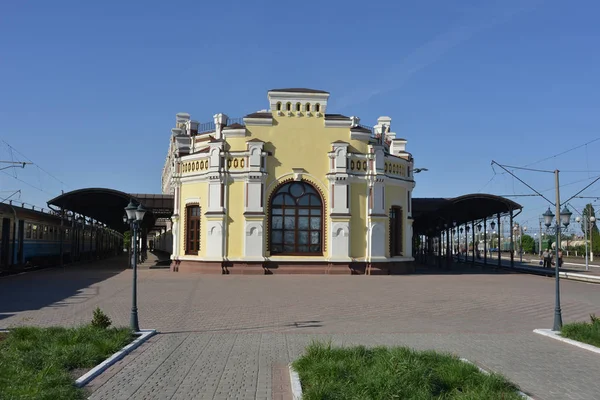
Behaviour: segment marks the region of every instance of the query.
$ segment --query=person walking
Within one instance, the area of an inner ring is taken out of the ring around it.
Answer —
[[[543,268],[551,268],[551,264],[552,254],[550,250],[551,249],[545,249],[543,253],[542,254],[543,264]]]
[[[563,263],[563,253],[562,249],[558,249],[557,254],[557,259],[558,267],[561,268]]]

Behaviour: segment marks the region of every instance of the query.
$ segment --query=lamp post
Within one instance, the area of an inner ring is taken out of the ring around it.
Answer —
[[[585,215],[584,217],[583,215],[584,227],[584,231],[585,239],[584,237],[585,245],[585,259],[586,271],[589,271],[588,250],[588,219],[590,223],[594,223],[596,220],[594,216]],[[580,216],[576,217],[576,222],[580,223],[582,219]]]
[[[468,258],[469,246],[470,248],[468,241],[469,234],[470,230],[470,226],[468,225],[466,225],[466,227],[465,240],[467,244],[466,247],[466,251],[465,262],[467,262]]]
[[[555,280],[556,284],[555,289],[555,311],[553,329],[555,331],[560,331],[562,327],[562,319],[560,303],[560,284],[558,252],[561,245],[560,231],[561,227],[561,222],[566,228],[570,223],[571,213],[566,206],[560,212],[560,199],[558,189],[558,174],[556,174],[556,184],[557,188],[556,199],[556,203],[557,215],[555,228],[556,232],[556,252],[557,258],[555,264]],[[545,224],[547,228],[550,228],[554,215],[549,207],[548,209],[543,215]]]
[[[460,233],[461,235],[463,231],[463,227],[460,227],[458,230],[458,260],[460,263],[461,250]]]
[[[481,227],[482,229],[481,221],[478,225],[477,223],[477,257],[478,259],[482,257],[479,256],[479,243],[481,240]]]
[[[496,235],[495,234],[495,228],[496,224],[492,219],[492,222],[490,224],[491,230],[492,228],[493,233],[492,235]],[[493,236],[492,237],[491,244],[492,247],[493,245]],[[490,257],[492,257],[491,252],[491,248],[490,251]]]
[[[523,233],[527,231],[527,227],[522,227],[521,225],[515,224],[514,228],[513,229],[515,232],[515,234],[518,229],[519,233],[519,239],[520,243],[519,244],[520,256],[520,260],[521,264],[523,261],[523,257],[522,240]]]
[[[454,235],[458,234],[457,233],[457,230],[456,225],[457,227],[457,222],[455,221],[452,222],[453,228],[453,234],[452,251],[453,256],[454,254],[455,244],[454,239]],[[459,240],[458,243],[460,243]]]
[[[145,215],[146,211],[141,204],[137,208],[131,199],[129,205],[125,208],[126,214],[123,221],[129,222],[131,230],[133,234],[132,241],[134,250],[133,251],[133,275],[132,298],[132,305],[130,323],[131,329],[135,332],[139,332],[138,314],[137,305],[137,233]]]

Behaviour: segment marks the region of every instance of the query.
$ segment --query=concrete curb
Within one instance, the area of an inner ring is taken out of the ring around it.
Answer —
[[[600,354],[600,347],[598,347],[588,344],[577,341],[563,337],[556,331],[549,329],[536,329],[532,331],[538,334],[552,338],[578,347],[586,350],[594,352]]]
[[[289,364],[290,377],[292,392],[293,400],[302,400],[302,389],[298,373],[293,368],[292,364]],[[476,364],[464,358],[460,358],[460,360],[466,363],[473,365],[479,369],[479,371],[487,375],[491,374],[490,372],[480,367]],[[523,398],[529,400],[536,400],[529,396],[522,391],[518,390],[517,394]]]
[[[589,275],[585,274],[568,272],[559,272],[559,276],[565,279],[580,281],[591,283],[600,283],[600,277],[598,276]]]
[[[153,328],[148,330],[141,330],[137,333],[141,335],[132,342],[119,351],[115,353],[110,357],[76,380],[75,384],[78,388],[84,386],[107,369],[143,343],[157,332]]]
[[[293,400],[301,400],[302,398],[302,389],[298,373],[295,370],[292,365],[293,364],[289,364],[290,380],[291,384],[292,394]]]
[[[534,274],[553,277],[554,275],[554,267],[550,270],[536,267],[520,266],[511,267],[507,265],[498,266],[489,263],[486,265],[477,261],[475,265],[484,266],[495,268],[501,268],[505,270],[512,271],[516,271],[529,272]],[[569,280],[585,282],[590,283],[600,284],[600,276],[589,275],[584,273],[569,272],[559,271],[559,277]]]
[[[478,370],[486,375],[490,375],[490,372],[480,367],[476,364],[467,359],[463,358],[459,358],[460,360],[464,362],[472,365],[478,368]],[[518,389],[517,394],[523,398],[529,400],[536,400],[534,399],[523,392],[519,390]]]

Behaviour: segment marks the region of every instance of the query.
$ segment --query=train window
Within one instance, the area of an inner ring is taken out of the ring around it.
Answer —
[[[49,239],[51,240],[55,240],[54,229],[54,227],[50,226],[49,229]]]
[[[38,237],[38,226],[35,224],[33,224],[32,227],[32,233],[33,231],[32,237],[33,239],[37,239]]]
[[[32,224],[28,223],[26,225],[26,237],[27,239],[31,239],[32,237]]]

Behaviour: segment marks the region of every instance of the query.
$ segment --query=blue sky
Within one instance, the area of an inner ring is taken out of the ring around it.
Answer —
[[[360,116],[362,123],[373,125],[380,114],[392,117],[392,130],[408,140],[408,149],[416,158],[416,166],[430,169],[418,175],[415,197],[446,197],[481,191],[504,195],[532,193],[508,174],[494,174],[490,160],[521,167],[600,137],[600,64],[598,15],[600,4],[592,1],[566,2],[530,0],[488,1],[434,1],[394,2],[334,1],[294,3],[252,1],[190,2],[123,2],[39,1],[1,2],[0,9],[0,131],[2,159],[24,159],[6,146],[6,142],[38,165],[0,173],[1,196],[21,188],[20,200],[39,205],[60,192],[85,187],[109,187],[131,192],[160,192],[160,177],[176,112],[189,112],[193,118],[206,123],[217,111],[236,117],[267,107],[266,90],[279,87],[308,87],[331,91],[328,111]],[[536,164],[534,168],[582,171],[561,173],[563,200],[600,175],[600,140],[558,157]],[[525,207],[520,219],[533,226],[548,205],[540,198],[518,198]],[[519,177],[553,197],[553,175],[519,171]],[[600,181],[583,194],[600,196]],[[586,200],[576,198],[571,204],[582,207]]]

